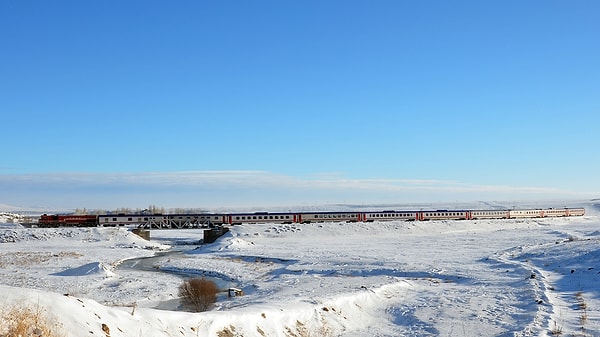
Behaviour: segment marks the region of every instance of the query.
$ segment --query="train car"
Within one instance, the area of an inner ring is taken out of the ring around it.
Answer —
[[[93,227],[97,225],[97,215],[51,215],[43,214],[38,221],[37,226],[42,228],[57,227]]]
[[[519,210],[510,210],[509,213],[509,218],[536,218],[543,217],[545,212],[541,209],[521,209]]]
[[[238,213],[226,215],[226,223],[231,224],[256,223],[271,223],[290,224],[296,222],[301,222],[298,214],[292,213],[281,213],[259,212],[253,213]]]
[[[221,225],[227,223],[227,216],[220,214],[116,214],[108,215],[98,216],[98,224],[101,226],[116,227],[121,226],[147,228],[187,228],[210,227],[216,225]]]
[[[162,215],[155,215],[131,214],[124,214],[106,214],[98,216],[98,223],[100,226],[111,227],[127,226],[132,227],[137,227],[152,220],[162,221],[163,217]]]
[[[566,216],[581,216],[585,215],[585,208],[574,208],[568,209],[570,208],[565,208],[566,214]]]
[[[304,212],[298,214],[298,218],[296,222],[303,223],[326,222],[357,222],[364,221],[362,213],[358,212]]]
[[[510,217],[509,210],[474,210],[470,211],[470,219],[506,219]]]
[[[547,210],[543,210],[543,216],[546,217],[563,217],[568,216],[568,210],[566,209],[545,209]]]
[[[419,211],[419,220],[425,221],[428,220],[465,220],[469,219],[470,215],[470,211],[462,210],[439,210],[435,211]]]
[[[418,220],[418,212],[414,211],[383,211],[379,212],[363,212],[363,221],[371,222],[376,221],[391,221],[395,220],[400,221],[413,221]]]
[[[220,214],[206,213],[199,214],[176,214],[168,215],[168,222],[171,227],[176,228],[206,228],[213,227],[217,225],[230,224],[229,220],[229,216]]]

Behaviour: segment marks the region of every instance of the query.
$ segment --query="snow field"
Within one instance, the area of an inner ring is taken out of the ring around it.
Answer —
[[[196,230],[154,230],[149,243],[123,229],[107,228],[73,229],[33,229],[3,228],[0,232],[0,304],[26,301],[43,306],[59,319],[69,336],[103,336],[102,323],[109,327],[111,336],[473,336],[551,336],[559,327],[563,335],[594,336],[600,334],[598,277],[600,273],[598,215],[592,212],[585,217],[552,219],[412,222],[290,224],[286,225],[261,224],[237,226],[213,245],[195,245],[203,234]],[[181,278],[164,271],[184,271],[198,275],[217,276],[244,290],[245,295],[232,298],[221,297],[213,310],[204,314],[154,309],[158,307],[173,308]],[[127,260],[151,256],[170,247],[184,253],[175,255],[170,253],[152,258],[151,263],[156,272],[119,267]]]

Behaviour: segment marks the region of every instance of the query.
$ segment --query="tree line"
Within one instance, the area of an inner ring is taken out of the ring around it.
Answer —
[[[73,214],[80,215],[89,215],[112,214],[193,214],[206,213],[207,211],[201,208],[171,208],[167,209],[156,205],[150,205],[146,208],[129,208],[125,207],[121,208],[117,208],[113,210],[99,209],[76,208]]]

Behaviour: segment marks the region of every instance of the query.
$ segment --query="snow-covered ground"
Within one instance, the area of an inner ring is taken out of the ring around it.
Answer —
[[[5,223],[20,223],[26,221],[27,217],[20,214],[13,213],[7,212],[0,212],[0,224]]]
[[[26,229],[16,225],[0,225],[0,307],[17,302],[39,306],[56,318],[67,336],[105,336],[108,328],[111,336],[534,336],[600,336],[600,214],[595,203],[584,203],[587,213],[585,217],[512,220],[292,224],[262,224],[235,226],[214,244],[199,245],[203,233],[198,230],[152,230],[151,241],[145,241],[122,228],[57,229]],[[221,295],[213,310],[203,313],[178,312],[177,289],[182,280],[181,273],[219,278],[221,286],[242,288],[245,296],[231,297]]]

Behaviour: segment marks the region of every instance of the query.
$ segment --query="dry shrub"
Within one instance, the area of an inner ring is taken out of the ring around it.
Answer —
[[[202,312],[206,311],[215,303],[217,298],[218,288],[215,282],[202,278],[195,278],[184,281],[179,287],[179,295],[181,298],[181,302],[184,307],[195,312]]]
[[[228,326],[230,327],[226,327],[221,330],[222,331],[217,332],[217,337],[241,337],[241,335],[237,334],[236,331],[235,327],[232,325]]]
[[[19,305],[15,304],[14,306],[0,309],[0,337],[32,336],[55,337],[60,337],[64,336],[61,325],[56,318],[48,314],[45,309],[38,306],[32,308],[23,304]]]
[[[551,331],[551,335],[554,336],[558,336],[562,335],[563,331],[561,330],[563,330],[562,326],[558,325],[555,321],[554,323],[554,327]]]
[[[325,321],[323,321],[321,326],[317,330],[311,331],[306,325],[306,324],[301,322],[297,320],[296,323],[295,329],[286,326],[284,333],[286,337],[330,337],[334,336],[334,331],[329,327]]]

